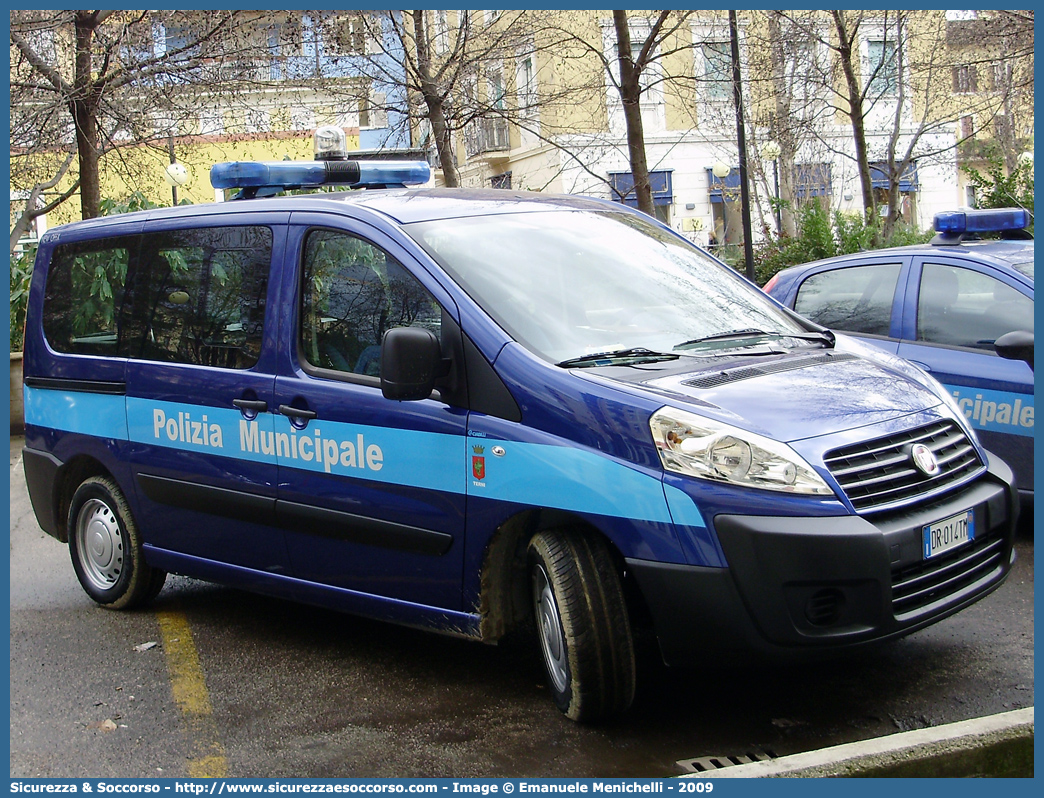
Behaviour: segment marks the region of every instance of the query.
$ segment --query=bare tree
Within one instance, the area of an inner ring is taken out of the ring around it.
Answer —
[[[761,162],[754,160],[754,165],[760,168],[759,178],[764,184],[764,193],[775,198],[777,216],[781,233],[793,236],[796,232],[796,209],[800,189],[798,153],[807,161],[823,146],[816,143],[833,125],[833,110],[825,100],[823,58],[816,41],[806,31],[816,29],[815,12],[785,12],[770,10],[750,12],[746,31],[748,66],[747,88],[751,98],[746,111],[751,122],[751,137],[761,146],[752,146],[751,152],[761,154]],[[779,147],[775,158],[768,157],[764,147],[773,141]],[[771,185],[766,161],[773,161]],[[804,191],[810,191],[806,174]]]
[[[371,82],[357,64],[380,58],[381,31],[369,42],[364,24],[371,16],[364,12],[280,11],[15,11],[11,13],[11,85],[12,187],[27,199],[11,234],[28,229],[33,219],[79,193],[82,217],[88,218],[100,212],[102,174],[131,186],[155,183],[147,175],[157,159],[164,163],[176,144],[187,157],[193,143],[282,132],[295,136],[316,124],[333,123],[346,127],[379,117],[389,106],[382,95],[373,93]]]
[[[36,219],[47,214],[68,199],[79,190],[79,180],[75,180],[69,187],[49,201],[44,201],[45,192],[53,190],[64,178],[73,160],[73,154],[69,153],[58,167],[52,178],[36,183],[25,193],[24,203],[17,212],[10,236],[10,253],[13,257],[23,236],[29,233]]]
[[[563,159],[601,181],[606,179],[590,165],[615,146],[600,135],[595,143],[589,134],[604,130],[606,122],[606,85],[623,108],[629,159],[642,208],[653,213],[641,118],[643,97],[669,83],[671,78],[662,67],[664,59],[688,47],[676,41],[688,12],[652,12],[652,17],[630,18],[627,11],[615,11],[613,27],[588,26],[589,15],[530,10],[523,12],[385,12],[385,21],[394,33],[394,65],[373,63],[365,68],[375,82],[405,81],[409,98],[403,109],[420,126],[422,139],[436,151],[447,187],[461,184],[456,152],[461,135],[470,156],[474,137],[494,139],[506,150],[511,126],[559,153]],[[540,85],[539,107],[536,93],[526,99],[516,77],[513,97],[508,95],[519,61],[539,54],[556,63],[556,79]]]
[[[943,11],[825,11],[830,27],[825,31],[817,15],[784,12],[787,25],[828,51],[832,57],[821,69],[820,91],[829,98],[828,112],[846,117],[851,131],[851,148],[844,147],[825,123],[809,129],[824,147],[855,161],[864,211],[868,221],[877,217],[880,206],[887,208],[880,234],[886,238],[902,219],[901,186],[917,165],[948,154],[986,128],[994,128],[994,141],[1005,139],[1012,119],[1032,106],[1032,50],[1032,12],[972,12],[969,20],[955,24]],[[1005,157],[1013,163],[1019,152],[1012,137],[1005,146]],[[990,88],[979,86],[975,75],[990,72]],[[875,191],[875,179],[883,188]]]
[[[417,134],[421,145],[433,148],[437,156],[446,186],[460,186],[460,173],[456,151],[462,137],[470,133],[479,122],[503,123],[496,129],[506,135],[508,121],[520,121],[526,112],[507,102],[503,70],[517,59],[519,52],[532,47],[534,27],[542,16],[540,12],[426,11],[407,11],[388,11],[370,15],[368,23],[374,32],[380,29],[388,32],[389,43],[383,57],[360,61],[357,68],[376,85],[387,86],[386,97],[393,97],[392,87],[404,87],[390,103]]]
[[[638,209],[652,215],[654,210],[645,145],[644,131],[641,113],[642,73],[648,69],[662,26],[670,15],[670,11],[660,11],[647,38],[641,43],[637,55],[633,51],[627,10],[613,10],[619,80],[614,85],[621,99],[626,127],[627,145]],[[608,75],[613,78],[611,70]]]
[[[36,119],[35,130],[50,129],[50,144],[75,149],[82,218],[98,216],[101,197],[100,162],[107,152],[155,139],[154,121],[177,115],[192,86],[212,88],[228,79],[215,67],[241,57],[242,42],[235,37],[242,12],[174,12],[75,10],[69,11],[14,11],[11,18],[12,76],[12,118],[23,117],[20,126],[28,137],[33,128],[26,120]],[[176,45],[160,47],[155,34],[155,26],[177,27],[180,35]],[[16,157],[38,152],[34,141],[14,142]]]
[[[835,49],[840,67],[844,76],[845,96],[847,103],[847,112],[851,125],[864,212],[868,219],[872,219],[876,211],[876,204],[872,189],[865,124],[867,99],[860,81],[859,39],[862,16],[857,14],[854,20],[848,11],[832,10],[830,14],[836,34],[836,45]],[[873,78],[886,67],[883,60],[874,66],[874,74],[866,83],[867,92],[873,85]]]
[[[633,12],[615,9],[612,13],[614,53],[606,52],[602,41],[591,41],[579,35],[569,37],[570,43],[581,45],[587,56],[602,63],[604,77],[621,103],[624,122],[628,156],[638,208],[651,216],[655,212],[649,174],[642,109],[643,95],[661,89],[673,77],[661,66],[668,57],[688,45],[678,45],[676,37],[692,12],[664,10],[648,12],[649,16],[635,17]]]

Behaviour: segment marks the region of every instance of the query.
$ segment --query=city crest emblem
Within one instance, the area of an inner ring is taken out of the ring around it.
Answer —
[[[475,479],[481,481],[485,479],[485,466],[484,447],[480,446],[474,446],[472,460],[472,472]]]

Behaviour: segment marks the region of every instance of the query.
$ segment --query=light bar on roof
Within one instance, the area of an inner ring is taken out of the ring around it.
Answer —
[[[940,233],[955,235],[969,233],[1002,232],[1008,230],[1019,230],[1027,228],[1030,223],[1030,216],[1027,210],[1020,208],[1005,208],[1001,209],[988,209],[942,212],[934,216],[934,229]]]
[[[231,162],[214,165],[211,170],[211,184],[216,189],[245,189],[268,188],[293,189],[333,185],[345,185],[355,187],[383,187],[427,184],[431,175],[430,165],[424,161],[326,161],[304,162],[278,161],[274,162]]]

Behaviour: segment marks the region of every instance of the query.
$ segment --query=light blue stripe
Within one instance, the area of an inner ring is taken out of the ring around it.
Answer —
[[[956,400],[966,418],[975,429],[1034,437],[1034,394],[999,391],[960,386],[946,385]]]
[[[26,387],[24,393],[25,418],[26,424],[109,439],[128,440],[127,421],[124,396],[44,389]]]
[[[464,450],[465,440],[463,436],[314,420],[303,430],[294,429],[286,417],[263,412],[253,421],[246,421],[238,409],[206,407],[154,401],[130,397],[127,402],[131,441],[278,465],[284,467],[460,494],[465,492]],[[314,456],[318,448],[320,460]]]
[[[482,455],[473,452],[478,438],[330,422],[311,422],[304,431],[295,431],[285,417],[262,412],[254,423],[246,421],[238,410],[115,396],[26,389],[26,417],[29,423],[61,430],[288,467],[457,494],[465,493],[513,503],[670,524],[672,520],[660,476],[645,472],[592,451],[562,446],[481,439]],[[688,504],[687,508],[677,496],[669,499],[690,526],[705,526],[699,511],[688,497],[674,489]],[[473,474],[472,456],[484,457],[485,479],[477,480]],[[494,456],[493,447],[503,447],[503,457]],[[314,459],[317,443],[322,458]]]
[[[481,481],[470,475],[469,493],[487,498],[523,504],[671,524],[660,479],[597,453],[571,447],[503,441],[483,438],[481,444],[485,473]],[[493,455],[493,448],[500,446],[505,451],[502,456]],[[472,438],[469,442],[474,448],[478,439]],[[472,447],[470,457],[479,454]]]
[[[676,487],[665,484],[664,491],[669,509],[674,523],[680,526],[705,529],[706,523],[698,507],[690,496]]]
[[[129,441],[216,455],[239,457],[238,437],[238,423],[243,417],[240,411],[234,408],[222,408],[157,401],[127,396],[127,410]],[[267,429],[271,431],[271,414],[260,414],[259,423],[267,423]],[[275,457],[268,461],[275,465]]]

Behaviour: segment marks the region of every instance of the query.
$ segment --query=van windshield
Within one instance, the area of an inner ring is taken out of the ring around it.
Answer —
[[[757,344],[809,333],[761,293],[697,248],[644,220],[629,213],[556,210],[445,219],[408,225],[407,232],[516,340],[542,358],[565,365],[601,364],[592,355],[615,352],[631,361],[669,357],[713,349]]]

